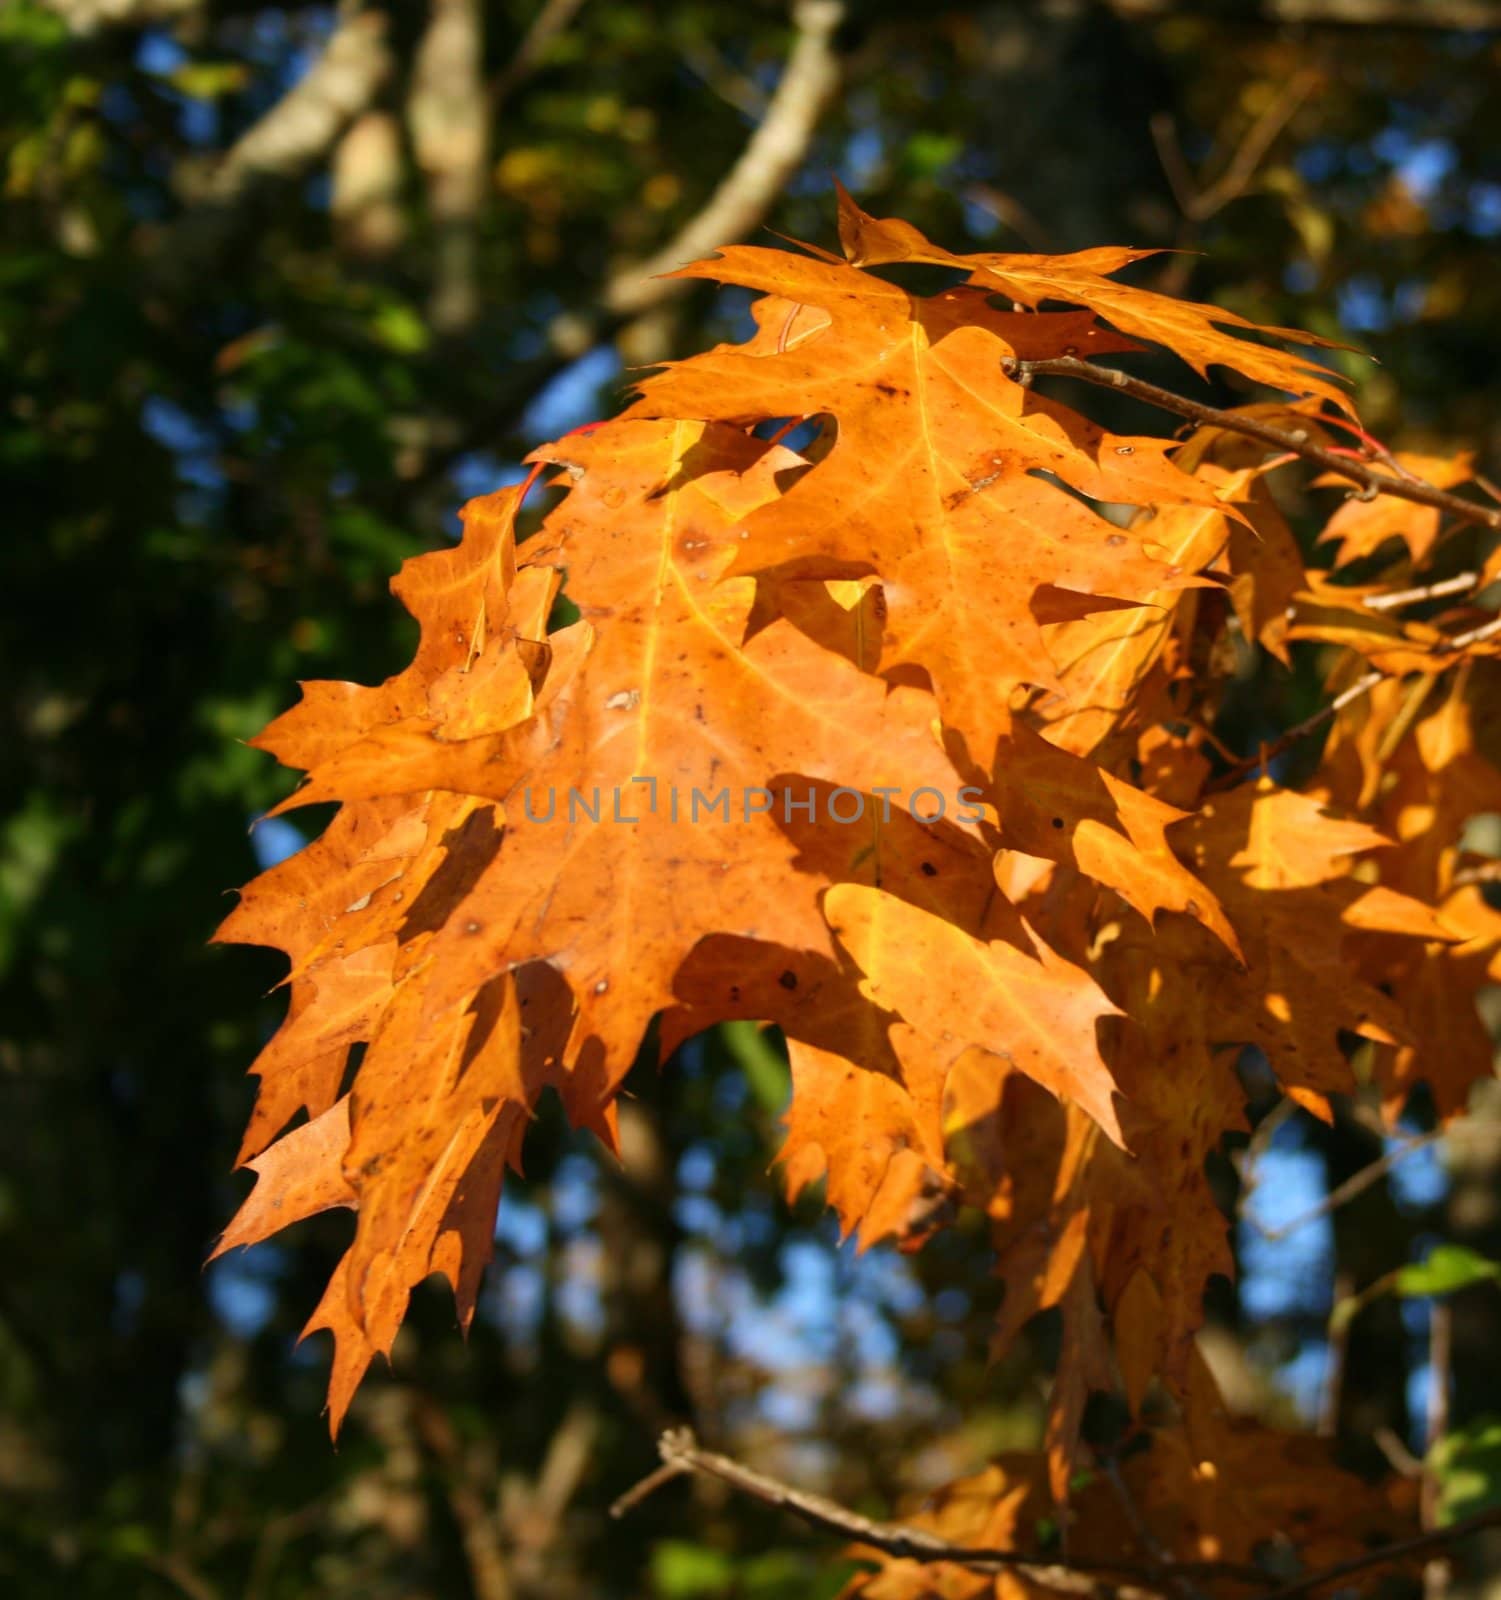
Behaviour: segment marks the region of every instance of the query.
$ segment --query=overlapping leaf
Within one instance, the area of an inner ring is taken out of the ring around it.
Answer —
[[[1381,971],[1409,1026],[1409,1035],[1381,1056],[1382,1073],[1392,1111],[1398,1111],[1415,1081],[1428,1081],[1441,1114],[1450,1116],[1465,1108],[1471,1084],[1489,1075],[1494,1046],[1476,1008],[1481,992],[1501,974],[1501,914],[1487,901],[1481,884],[1459,881],[1465,832],[1472,818],[1501,811],[1501,773],[1479,749],[1473,708],[1474,668],[1465,668],[1437,685],[1423,677],[1410,686],[1392,680],[1382,683],[1332,739],[1321,774],[1322,787],[1346,804],[1376,816],[1397,843],[1379,859],[1384,883],[1434,904],[1447,937],[1412,951],[1389,952]]]
[[[1322,542],[1335,542],[1334,564],[1339,567],[1378,551],[1388,540],[1401,539],[1415,564],[1425,560],[1439,534],[1440,510],[1390,495],[1363,497],[1357,494],[1336,510],[1319,537]],[[1448,489],[1472,479],[1474,472],[1473,452],[1446,458],[1401,451],[1387,462],[1372,463],[1371,471],[1380,476],[1422,481],[1441,489]],[[1316,486],[1345,486],[1348,482],[1332,472],[1314,480]]]
[[[1114,436],[1004,375],[1002,361],[1062,354],[1080,348],[1078,316],[996,311],[983,288],[961,288],[922,298],[848,264],[753,247],[734,247],[680,272],[762,290],[759,335],[744,347],[720,347],[645,381],[632,415],[701,417],[745,426],[783,417],[828,416],[835,434],[822,459],[746,522],[748,537],[735,570],[841,577],[872,571],[881,577],[887,612],[880,670],[922,667],[934,684],[946,722],[965,737],[973,760],[989,762],[1007,692],[1019,682],[1058,687],[1038,628],[1061,614],[1041,591],[1152,603],[1191,575],[1156,529],[1127,533],[1057,485],[1098,502],[1218,511],[1214,490],[1170,464],[1171,445],[1161,439]],[[1069,298],[1089,306],[1099,284],[1114,313],[1139,303],[1151,327],[1159,298],[1081,271],[1050,286],[1039,276],[1032,299]],[[1216,332],[1204,346],[1255,376],[1271,361],[1279,377],[1302,383],[1298,360]]]
[[[1120,1386],[1151,1444],[1125,1468],[1163,1546],[1186,1557],[1239,1559],[1295,1521],[1304,1552],[1344,1549],[1295,1447],[1226,1420],[1195,1348],[1207,1282],[1233,1264],[1206,1163],[1246,1121],[1238,1052],[1259,1046],[1284,1092],[1320,1115],[1353,1086],[1351,1040],[1375,1042],[1391,1111],[1420,1076],[1451,1114],[1489,1060],[1473,997],[1501,972],[1501,920],[1468,870],[1466,825],[1501,806],[1472,688],[1496,646],[1474,604],[1422,623],[1309,572],[1267,474],[1277,460],[1217,425],[1184,443],[1113,434],[1019,379],[1014,362],[1131,353],[1142,340],[1294,397],[1255,413],[1325,439],[1344,392],[1298,336],[1114,280],[1142,252],[1103,249],[1064,257],[951,253],[840,198],[844,257],[737,246],[682,273],[760,290],[754,335],[648,377],[628,414],[537,451],[564,495],[517,554],[517,489],[472,504],[461,544],[407,565],[395,587],[422,627],[414,662],[383,685],[314,684],[257,742],[308,777],[289,804],[338,803],[324,836],[250,885],[219,937],[276,946],[290,958],[287,1019],[254,1066],[261,1086],[241,1155],[257,1182],[219,1247],[247,1246],[316,1211],[353,1208],[355,1237],[308,1326],[334,1332],[333,1424],[424,1278],[442,1273],[471,1317],[503,1179],[543,1089],[556,1088],[575,1121],[613,1142],[615,1093],[656,1017],[664,1053],[721,1020],[773,1023],[788,1041],[793,1089],[780,1161],[790,1194],[821,1180],[844,1233],[916,1246],[962,1203],[983,1212],[1005,1286],[997,1346],[1040,1312],[1057,1313],[1063,1333],[1043,1455],[953,1488],[935,1518],[954,1537],[1031,1549],[1041,1511],[1070,1492],[1090,1393]],[[1339,712],[1318,782],[1302,794],[1212,766],[1228,659],[1260,648],[1287,666],[1299,642],[1336,647]],[[1398,534],[1418,560],[1437,536],[1436,518],[1383,497],[1345,504],[1327,529],[1343,564]],[[1135,1551],[1139,1533],[1109,1520],[1086,1489],[1080,1508],[1101,1552]],[[924,297],[890,280],[902,262],[958,268],[966,281]],[[937,1569],[945,1594],[1025,1589],[1025,1581]],[[916,1575],[892,1561],[860,1592],[907,1596]],[[805,418],[817,434],[800,452],[756,435]],[[548,632],[563,579],[579,620]],[[1400,457],[1453,483],[1469,470]],[[1180,1423],[1158,1425],[1159,1379]]]

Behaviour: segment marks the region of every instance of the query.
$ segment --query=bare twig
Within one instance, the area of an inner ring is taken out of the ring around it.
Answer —
[[[1179,415],[1199,425],[1216,427],[1251,438],[1352,480],[1375,495],[1384,494],[1432,507],[1467,522],[1493,530],[1501,530],[1501,508],[1488,508],[1420,481],[1382,473],[1358,460],[1314,443],[1306,430],[1287,430],[1235,412],[1204,405],[1116,369],[1103,367],[1070,355],[1039,361],[1005,360],[1002,370],[1022,384],[1044,375],[1070,377],[1124,393]]]
[[[1366,597],[1362,602],[1368,609],[1382,611],[1469,591],[1478,582],[1479,574],[1473,571],[1466,571],[1449,578],[1425,585]]]
[[[531,1597],[553,1592],[551,1553],[564,1536],[570,1504],[595,1455],[594,1445],[599,1429],[599,1416],[592,1403],[575,1399],[554,1431],[536,1475],[529,1483],[519,1474],[509,1475],[501,1485],[499,1521],[505,1536],[513,1585],[518,1594]]]
[[[1243,758],[1213,780],[1206,788],[1207,793],[1219,792],[1250,772],[1265,769],[1269,763],[1310,733],[1320,728],[1346,706],[1391,675],[1374,668],[1353,682],[1328,704],[1286,731],[1273,742],[1262,746],[1255,755]],[[1463,651],[1501,634],[1501,615],[1464,633],[1436,642],[1432,647],[1433,656],[1457,656]],[[1434,680],[1432,674],[1417,679],[1414,693],[1392,733],[1398,735],[1405,733],[1407,720],[1413,717]],[[1391,751],[1383,749],[1383,760]]]
[[[1307,735],[1319,729],[1347,705],[1366,693],[1387,675],[1372,669],[1336,696],[1334,700],[1286,731],[1273,742],[1261,746],[1257,753],[1235,763],[1206,786],[1206,793],[1218,792],[1238,782],[1241,778],[1254,771],[1264,771],[1271,762]]]
[[[1451,1548],[1473,1534],[1501,1525],[1501,1506],[1493,1506],[1449,1525],[1360,1555],[1319,1570],[1260,1596],[1257,1600],[1300,1600],[1307,1595],[1358,1573]]]
[[[619,1519],[633,1510],[647,1498],[668,1483],[691,1472],[690,1466],[679,1458],[665,1461],[616,1499],[610,1507],[611,1518]]]
[[[1377,1182],[1406,1157],[1439,1141],[1444,1135],[1442,1129],[1434,1129],[1392,1148],[1328,1192],[1322,1201],[1290,1221],[1274,1228],[1267,1228],[1252,1220],[1252,1224],[1267,1241],[1275,1242],[1287,1238],[1308,1224],[1341,1207]]]
[[[213,206],[234,205],[258,180],[299,177],[325,155],[344,128],[369,105],[391,69],[392,62],[386,39],[387,21],[382,11],[346,4],[339,23],[316,62],[295,85],[232,145],[215,167],[200,198]]]
[[[749,75],[739,71],[708,43],[695,41],[681,46],[682,58],[688,69],[723,101],[758,123],[767,111],[767,95]]]
[[[1442,1483],[1432,1464],[1434,1447],[1444,1438],[1449,1424],[1453,1328],[1452,1304],[1445,1298],[1436,1296],[1430,1305],[1429,1368],[1425,1447],[1426,1460],[1421,1489],[1421,1519],[1424,1530],[1431,1530],[1437,1525],[1441,1509]],[[1451,1571],[1451,1563],[1442,1557],[1426,1563],[1424,1573],[1424,1600],[1439,1600],[1447,1592]]]
[[[227,150],[202,181],[191,185],[189,209],[166,229],[155,255],[156,270],[170,286],[190,280],[228,250],[240,231],[251,201],[268,185],[302,176],[327,156],[346,129],[369,108],[393,68],[385,13],[348,0],[340,9],[340,21],[312,68]]]
[[[1351,1318],[1331,1318],[1327,1341],[1328,1359],[1320,1394],[1316,1430],[1320,1437],[1333,1439],[1337,1434],[1348,1359]],[[1353,1282],[1348,1272],[1342,1271],[1336,1274],[1333,1293],[1335,1305],[1341,1304],[1352,1297]]]
[[[1241,1186],[1235,1212],[1238,1219],[1247,1219],[1248,1204],[1254,1192],[1257,1168],[1271,1146],[1279,1129],[1293,1118],[1299,1109],[1295,1103],[1284,1096],[1256,1125],[1245,1148],[1236,1163]]]
[[[973,183],[964,192],[964,198],[989,213],[1016,233],[1031,250],[1045,254],[1056,248],[1047,231],[1025,206],[1013,196],[984,183]]]
[[[168,1554],[160,1555],[152,1553],[141,1556],[142,1564],[176,1587],[189,1600],[220,1600],[221,1591],[178,1556]]]
[[[1420,1480],[1424,1473],[1423,1462],[1416,1457],[1397,1433],[1384,1423],[1373,1431],[1372,1439],[1395,1472],[1401,1476],[1412,1481]]]
[[[688,1429],[667,1430],[658,1441],[663,1465],[615,1503],[611,1513],[621,1515],[669,1480],[691,1471],[715,1477],[740,1493],[793,1514],[812,1527],[896,1558],[926,1563],[948,1562],[975,1571],[1015,1570],[1034,1583],[1058,1592],[1085,1595],[1096,1592],[1095,1576],[1125,1577],[1158,1589],[1176,1579],[1226,1578],[1248,1583],[1264,1583],[1267,1575],[1258,1568],[1229,1563],[1167,1563],[1157,1568],[1116,1561],[1055,1561],[1011,1550],[956,1545],[922,1529],[906,1525],[875,1522],[824,1497],[796,1489],[721,1454],[701,1449]]]
[[[1116,1575],[1137,1580],[1158,1593],[1165,1578],[1222,1579],[1266,1586],[1269,1575],[1260,1568],[1222,1562],[1171,1563],[1158,1572],[1121,1563],[1049,1563],[1013,1551],[953,1545],[925,1531],[900,1524],[875,1523],[825,1498],[795,1489],[720,1454],[699,1449],[690,1430],[669,1430],[658,1439],[663,1465],[616,1504],[616,1514],[621,1514],[665,1482],[693,1471],[716,1477],[740,1493],[796,1515],[812,1527],[897,1558],[926,1563],[948,1562],[975,1571],[1019,1570],[1029,1581],[1062,1593],[1093,1594],[1099,1586],[1091,1575]],[[1450,1548],[1471,1535],[1501,1525],[1501,1506],[1494,1506],[1454,1523],[1320,1569],[1258,1595],[1255,1600],[1297,1600],[1355,1574]],[[1124,1598],[1131,1589],[1111,1580],[1107,1586]]]
[[[746,148],[705,205],[667,245],[646,261],[614,272],[602,296],[605,306],[614,313],[636,314],[660,302],[684,286],[680,280],[650,281],[743,236],[757,226],[803,160],[821,118],[838,91],[843,76],[834,38],[846,15],[844,0],[798,0],[793,11],[796,39],[781,78],[762,119]]]
[[[1137,1541],[1150,1557],[1159,1581],[1176,1592],[1186,1600],[1206,1600],[1204,1593],[1190,1578],[1172,1572],[1173,1563],[1170,1556],[1149,1528],[1139,1510],[1116,1460],[1112,1457],[1105,1457],[1098,1463]]]
[[[545,0],[507,64],[491,83],[486,100],[491,118],[516,87],[534,71],[547,47],[567,28],[584,4],[584,0]]]
[[[1193,173],[1184,154],[1175,118],[1169,112],[1158,112],[1150,118],[1149,126],[1163,170],[1178,206],[1185,218],[1191,218],[1199,198],[1199,190]]]
[[[460,1441],[445,1410],[426,1394],[413,1393],[411,1397],[413,1419],[416,1429],[439,1468],[450,1510],[459,1531],[475,1600],[510,1600],[513,1590],[494,1515],[473,1480]]]
[[[1501,617],[1498,617],[1467,632],[1448,639],[1439,648],[1456,652],[1485,641],[1501,633]]]
[[[1173,119],[1164,113],[1152,118],[1151,129],[1163,166],[1181,210],[1194,223],[1206,221],[1246,191],[1272,145],[1323,77],[1316,69],[1307,69],[1292,76],[1241,139],[1219,177],[1203,186],[1196,182],[1184,158]]]
[[[325,1492],[292,1511],[268,1518],[259,1518],[255,1525],[255,1543],[240,1600],[262,1600],[271,1588],[277,1564],[286,1545],[326,1515],[330,1493]]]

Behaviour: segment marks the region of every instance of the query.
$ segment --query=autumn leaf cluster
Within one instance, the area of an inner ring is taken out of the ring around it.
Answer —
[[[984,1215],[1005,1289],[996,1349],[1049,1309],[1064,1328],[1043,1458],[999,1463],[950,1491],[933,1517],[967,1543],[1024,1543],[1088,1461],[1080,1427],[1092,1393],[1119,1393],[1151,1442],[1133,1466],[1139,1503],[1172,1514],[1158,1538],[1182,1559],[1242,1559],[1279,1536],[1333,1560],[1397,1510],[1353,1481],[1337,1496],[1318,1450],[1228,1417],[1195,1343],[1208,1281],[1234,1266],[1206,1163],[1246,1124],[1248,1046],[1306,1111],[1374,1082],[1393,1121],[1420,1080],[1449,1117],[1492,1063],[1474,996],[1501,973],[1501,917],[1487,902],[1466,824],[1501,803],[1494,753],[1498,634],[1475,598],[1498,570],[1483,525],[1397,491],[1465,486],[1470,459],[1393,456],[1364,434],[1313,340],[1120,282],[1141,251],[954,255],[840,197],[842,251],[734,246],[680,273],[754,291],[754,333],[646,376],[623,414],[538,449],[531,460],[561,494],[532,538],[516,543],[521,485],[470,502],[459,544],[409,562],[393,586],[422,629],[412,664],[376,688],[318,681],[256,741],[306,778],[287,805],[338,802],[324,835],[249,885],[218,937],[277,947],[291,959],[287,1019],[254,1066],[260,1091],[241,1154],[257,1183],[218,1247],[244,1246],[330,1206],[355,1211],[354,1239],[308,1325],[335,1336],[329,1412],[336,1430],[374,1355],[389,1351],[415,1285],[440,1272],[471,1319],[501,1190],[544,1089],[612,1147],[617,1092],[655,1018],[662,1054],[722,1020],[751,1019],[781,1030],[793,1076],[779,1171],[790,1196],[820,1180],[845,1232],[914,1248],[963,1207]],[[1178,437],[1114,434],[1088,418],[1088,392],[1035,374],[1149,349],[1273,394],[1232,414],[1352,466],[1324,473],[1220,420]],[[1317,645],[1327,698],[1295,750],[1244,760],[1215,732],[1240,661]],[[1305,500],[1334,508],[1309,566],[1277,486],[1300,474]],[[1485,568],[1424,605],[1424,566],[1462,538]],[[1081,1523],[1102,1551],[1133,1548],[1139,1533],[1102,1513]],[[1323,755],[1296,789],[1264,775],[1324,738]],[[860,1580],[869,1596],[915,1593],[908,1562]],[[900,264],[945,268],[951,285],[923,295],[903,285]],[[971,1574],[942,1593],[980,1594],[1021,1580]]]

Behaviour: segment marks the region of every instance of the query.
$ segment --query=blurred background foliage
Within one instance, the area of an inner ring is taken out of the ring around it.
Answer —
[[[6,0],[0,7],[0,458],[7,508],[0,942],[0,1586],[15,1596],[333,1597],[809,1596],[837,1588],[837,1558],[770,1515],[679,1484],[616,1524],[605,1508],[646,1469],[665,1420],[873,1513],[1038,1435],[1049,1328],[986,1372],[987,1327],[998,1297],[981,1235],[960,1226],[914,1257],[843,1247],[813,1197],[789,1212],[770,1173],[787,1074],[774,1040],[737,1027],[687,1046],[663,1077],[637,1067],[623,1173],[547,1113],[499,1218],[498,1259],[467,1349],[443,1293],[420,1295],[389,1374],[369,1381],[336,1452],[319,1417],[327,1349],[293,1343],[348,1230],[342,1213],[204,1272],[205,1253],[249,1184],[229,1169],[253,1091],[244,1071],[280,1014],[278,957],[206,946],[230,888],[302,841],[286,822],[249,829],[289,780],[242,742],[313,676],[379,681],[407,659],[412,629],[385,589],[400,560],[454,536],[462,499],[513,479],[531,445],[620,403],[624,369],[741,333],[743,296],[642,286],[642,275],[764,227],[829,244],[835,173],[877,214],[900,214],[952,247],[1059,250],[1112,242],[1180,248],[1140,269],[1143,279],[1269,321],[1353,336],[1381,362],[1345,358],[1369,426],[1396,445],[1479,448],[1483,470],[1501,475],[1501,7],[1478,0],[933,0],[422,0],[278,8],[247,0]],[[1217,1297],[1208,1346],[1239,1404],[1338,1430],[1357,1464],[1423,1448],[1431,1294],[1379,1295],[1330,1350],[1329,1306],[1446,1240],[1501,1255],[1501,1136],[1426,1145],[1355,1202],[1275,1243],[1264,1237],[1382,1151],[1367,1107],[1350,1105],[1329,1133],[1260,1100],[1253,1203],[1239,1225],[1244,1277]],[[1485,1503],[1501,1464],[1500,1296],[1483,1272],[1446,1301],[1456,1389],[1439,1462],[1453,1507]],[[1225,737],[1244,743],[1302,710],[1319,678],[1310,655],[1292,675],[1258,664]],[[1231,1158],[1218,1175],[1229,1212],[1241,1183]]]

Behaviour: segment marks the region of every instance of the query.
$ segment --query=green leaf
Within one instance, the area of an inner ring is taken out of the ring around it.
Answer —
[[[379,342],[386,348],[400,354],[415,354],[425,349],[430,341],[428,328],[420,316],[410,306],[393,301],[378,308],[372,320],[372,331]]]
[[[779,1115],[785,1107],[790,1093],[790,1072],[784,1051],[777,1048],[760,1024],[752,1021],[731,1021],[721,1024],[720,1031],[728,1053],[743,1073],[752,1096],[765,1112],[773,1116]]]
[[[1441,1523],[1450,1523],[1501,1502],[1501,1418],[1481,1415],[1463,1427],[1453,1429],[1436,1442],[1428,1454],[1426,1465],[1438,1480],[1441,1496],[1439,1514]]]
[[[935,179],[963,153],[963,142],[951,134],[941,134],[926,130],[916,132],[908,139],[904,153],[904,163],[908,172],[915,178]]]
[[[1394,1290],[1400,1297],[1411,1297],[1445,1295],[1501,1276],[1501,1265],[1482,1256],[1466,1247],[1452,1244],[1442,1244],[1435,1247],[1424,1262],[1403,1267],[1394,1275]]]
[[[685,1541],[668,1540],[660,1543],[653,1550],[651,1563],[653,1591],[665,1600],[694,1600],[698,1597],[725,1594],[733,1581],[734,1563],[728,1555],[702,1545]]]
[[[71,34],[63,17],[30,0],[16,0],[11,4],[0,8],[0,45],[26,47],[32,50],[62,50],[69,42]]]
[[[1359,1296],[1350,1296],[1334,1304],[1329,1317],[1329,1331],[1332,1336],[1343,1333],[1357,1313],[1364,1307],[1369,1297]]]
[[[743,1562],[737,1575],[737,1594],[748,1600],[834,1600],[858,1570],[853,1563],[836,1561],[827,1552],[810,1557],[802,1552],[787,1550],[771,1550]]]
[[[167,75],[167,81],[181,93],[190,98],[200,100],[211,100],[242,90],[251,75],[245,63],[225,61],[221,62],[195,62],[176,68]]]

